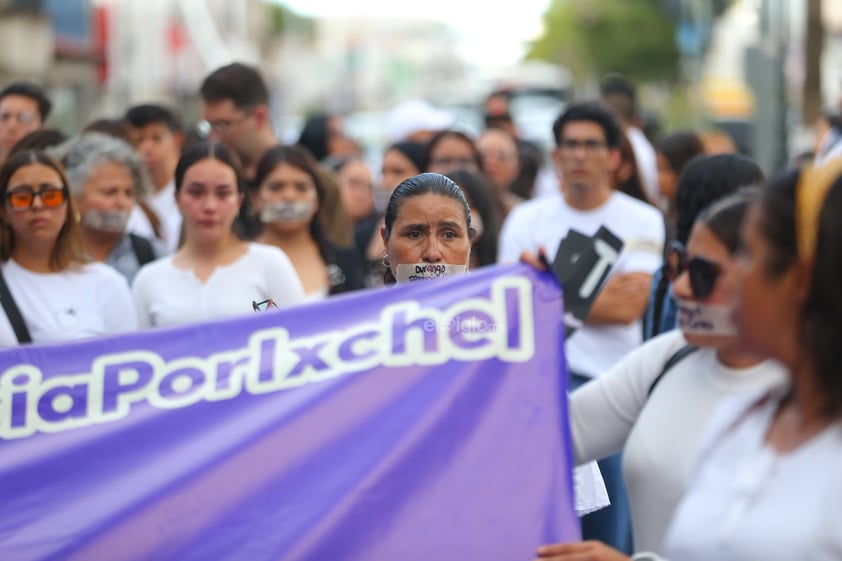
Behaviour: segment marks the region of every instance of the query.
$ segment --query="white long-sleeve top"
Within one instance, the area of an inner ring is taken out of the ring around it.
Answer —
[[[842,422],[838,420],[793,450],[779,453],[766,443],[766,437],[784,392],[777,392],[764,401],[758,401],[757,396],[733,400],[719,409],[705,434],[697,465],[685,496],[677,508],[665,540],[665,550],[671,559],[686,561],[747,561],[761,559],[765,561],[834,561],[842,559]]]
[[[715,408],[726,398],[744,392],[753,392],[781,384],[786,378],[784,369],[776,363],[767,361],[747,369],[732,369],[719,363],[714,349],[700,349],[673,366],[661,380],[652,394],[647,397],[648,390],[670,357],[687,343],[681,332],[676,330],[654,338],[631,353],[607,373],[571,394],[571,426],[577,463],[603,458],[623,449],[623,470],[631,507],[635,546],[638,551],[662,551],[662,542],[670,520],[690,478],[701,436]]]

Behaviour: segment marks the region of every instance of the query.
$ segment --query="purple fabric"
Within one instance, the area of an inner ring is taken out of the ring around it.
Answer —
[[[238,319],[52,346],[34,346],[0,352],[0,560],[154,560],[159,561],[374,560],[531,559],[538,544],[579,539],[578,520],[574,514],[559,288],[551,276],[517,265],[491,268],[460,277],[354,294],[299,308],[260,313]]]

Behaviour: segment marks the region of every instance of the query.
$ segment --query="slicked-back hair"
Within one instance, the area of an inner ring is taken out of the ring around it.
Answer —
[[[472,235],[470,208],[463,192],[457,184],[448,177],[435,173],[423,173],[404,180],[394,191],[389,200],[385,214],[385,237],[387,241],[390,237],[392,228],[399,212],[400,208],[407,199],[427,194],[436,194],[450,198],[460,203],[463,209],[468,233]]]
[[[216,159],[231,168],[235,172],[238,194],[245,194],[246,190],[244,177],[241,164],[233,150],[219,142],[200,142],[192,146],[183,152],[176,167],[174,178],[176,192],[180,191],[183,185],[184,177],[188,169],[200,161],[207,159]]]

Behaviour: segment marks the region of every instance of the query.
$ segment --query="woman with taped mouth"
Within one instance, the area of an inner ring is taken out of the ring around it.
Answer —
[[[785,382],[785,372],[779,364],[743,348],[738,340],[732,300],[738,285],[737,252],[741,249],[740,230],[757,190],[744,190],[714,203],[697,218],[686,248],[674,243],[667,258],[667,270],[677,302],[680,328],[658,336],[628,355],[609,372],[571,394],[570,409],[575,455],[577,462],[599,459],[623,450],[623,473],[629,496],[636,554],[632,559],[652,559],[663,550],[663,540],[673,514],[691,477],[693,464],[704,430],[717,407],[729,398],[772,388]],[[618,561],[629,557],[596,540],[576,543],[547,545],[538,549],[537,559],[563,561],[583,559]]]
[[[144,266],[136,276],[133,288],[140,324],[145,327],[168,326],[250,314],[254,311],[253,303],[273,301],[279,308],[303,303],[304,293],[296,272],[285,253],[276,247],[242,241],[232,229],[245,193],[245,185],[239,161],[230,149],[219,143],[198,143],[182,154],[175,171],[175,198],[183,219],[184,241],[175,254]]]
[[[476,233],[472,225],[470,208],[461,188],[449,178],[435,173],[423,173],[403,181],[394,191],[389,200],[381,233],[386,252],[384,261],[387,265],[384,282],[388,284],[411,282],[467,273],[471,254],[471,241]],[[580,516],[608,505],[607,493],[596,463],[591,462],[573,470],[576,489],[576,510]]]
[[[353,248],[342,247],[329,240],[321,213],[324,191],[315,159],[303,148],[296,146],[275,146],[265,153],[257,167],[251,202],[262,229],[256,241],[280,248],[288,255],[301,281],[307,301],[321,300],[330,295],[364,288],[364,275],[361,259]]]
[[[151,184],[143,163],[130,145],[120,139],[100,133],[90,132],[69,140],[51,151],[64,164],[79,211],[82,237],[87,253],[93,260],[106,263],[116,269],[131,283],[140,267],[166,254],[166,248],[158,241],[127,232],[126,227],[133,207],[148,191]]]

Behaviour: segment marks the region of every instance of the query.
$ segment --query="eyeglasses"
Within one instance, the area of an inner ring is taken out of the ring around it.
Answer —
[[[700,301],[710,296],[715,286],[717,279],[722,271],[722,267],[718,264],[705,258],[698,256],[688,259],[685,248],[678,242],[673,242],[668,253],[666,261],[666,273],[669,280],[673,283],[683,272],[688,271],[690,286],[694,297]]]
[[[560,145],[561,150],[567,152],[574,152],[581,148],[583,148],[586,153],[593,153],[605,147],[606,147],[606,142],[594,139],[590,139],[582,140],[566,138],[561,140]]]
[[[204,120],[200,128],[209,132],[212,130],[218,134],[224,134],[234,127],[238,126],[247,120],[252,115],[253,111],[247,111],[244,115],[238,118],[229,120],[223,119],[211,121],[207,120]]]
[[[259,312],[268,310],[272,308],[278,308],[277,304],[276,304],[272,298],[270,298],[259,302],[253,301],[252,304],[254,312]]]
[[[430,167],[441,169],[445,169],[449,171],[460,169],[472,170],[477,169],[477,162],[472,158],[440,157],[432,160]]]
[[[35,121],[36,117],[35,113],[28,111],[22,111],[16,112],[9,111],[0,113],[0,123],[6,124],[13,119],[17,120],[21,124],[28,124]]]
[[[517,158],[517,154],[515,153],[503,150],[488,150],[479,152],[483,160],[495,160],[501,162],[507,162],[515,160]]]
[[[66,202],[68,194],[67,188],[63,186],[56,186],[48,184],[42,184],[37,192],[32,186],[26,185],[17,186],[7,191],[5,195],[12,210],[19,211],[23,211],[32,208],[36,196],[40,197],[44,207],[49,208],[54,208],[62,205]]]

